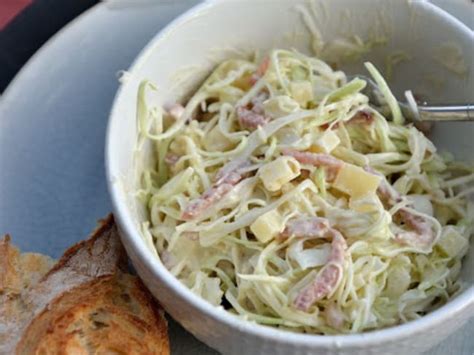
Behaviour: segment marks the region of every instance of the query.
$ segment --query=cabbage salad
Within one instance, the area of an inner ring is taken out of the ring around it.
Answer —
[[[366,63],[367,70],[378,86],[385,105],[375,108],[363,92],[366,82],[358,78],[348,81],[346,75],[318,59],[293,51],[277,49],[261,60],[228,60],[220,64],[184,106],[176,104],[162,108],[151,104],[146,95],[157,88],[145,80],[139,88],[138,121],[141,140],[152,142],[156,166],[142,173],[142,188],[138,194],[147,207],[150,220],[142,225],[143,234],[170,272],[195,293],[211,303],[250,321],[300,332],[323,334],[350,333],[396,325],[420,317],[443,304],[463,287],[459,277],[463,257],[469,248],[469,237],[473,233],[474,207],[468,197],[474,190],[474,168],[453,159],[449,154],[439,154],[431,141],[411,123],[405,122],[399,107],[382,76],[372,64]]]

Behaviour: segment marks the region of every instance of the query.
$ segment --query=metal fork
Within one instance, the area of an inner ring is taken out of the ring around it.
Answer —
[[[444,105],[418,105],[418,115],[414,112],[407,103],[398,101],[402,113],[405,118],[412,121],[427,121],[431,122],[452,121],[467,121],[474,122],[474,104]],[[362,75],[348,76],[348,79],[351,80],[357,77],[367,82],[367,85],[363,91],[369,98],[369,101],[377,105],[380,104],[379,98],[381,97],[376,83],[371,79]]]

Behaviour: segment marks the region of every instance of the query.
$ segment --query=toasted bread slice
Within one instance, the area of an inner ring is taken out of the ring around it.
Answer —
[[[169,343],[167,335],[167,324],[160,309],[138,278],[124,272],[126,265],[126,255],[118,237],[117,229],[112,216],[108,216],[90,238],[68,249],[58,263],[35,284],[29,287],[22,297],[22,309],[29,315],[16,318],[10,330],[6,345],[0,345],[0,354],[77,354],[169,354]]]
[[[50,270],[54,262],[50,257],[41,254],[31,253],[26,253],[20,254],[18,249],[11,245],[11,238],[7,234],[4,238],[0,239],[0,271],[0,294],[4,296],[8,294],[13,295],[19,294],[24,288],[29,287],[34,284]]]
[[[10,241],[10,236],[8,234],[0,240],[0,354],[8,354],[7,344],[12,340],[10,334],[15,333],[17,325],[23,322],[28,318],[29,310],[24,302],[25,290],[37,283],[39,279],[45,275],[55,262],[52,259],[41,254],[29,253],[20,254],[19,250],[13,246]]]
[[[166,324],[162,314],[138,278],[118,271],[117,275],[103,276],[64,293],[49,304],[49,306],[30,323],[16,349],[17,354],[153,354],[169,354],[169,348]]]

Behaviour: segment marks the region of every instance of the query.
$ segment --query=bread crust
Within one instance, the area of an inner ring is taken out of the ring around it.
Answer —
[[[6,237],[0,245],[0,297],[6,293],[1,290],[14,290],[15,295],[21,295],[17,306],[8,301],[11,317],[6,317],[0,312],[0,354],[152,354],[165,355],[169,354],[169,342],[167,332],[167,325],[163,312],[138,277],[126,273],[127,259],[112,215],[108,215],[99,225],[89,238],[69,248],[55,265],[51,269],[51,263],[39,273],[33,275],[29,272],[10,272],[17,269],[22,257],[16,249],[1,247],[10,244],[10,238]],[[22,274],[29,281],[22,286],[17,274]],[[5,320],[8,333],[3,332],[2,324]],[[28,265],[33,263],[30,256]]]
[[[52,259],[44,255],[33,253],[28,253],[20,254],[19,250],[12,245],[10,236],[6,235],[0,241],[0,354],[11,354],[12,338],[11,334],[16,334],[17,326],[27,321],[30,311],[28,305],[24,302],[26,295],[26,290],[36,283],[44,276],[54,263]]]
[[[120,272],[113,275],[100,277],[84,284],[80,287],[64,293],[56,299],[31,322],[25,331],[16,349],[17,354],[73,354],[77,353],[94,354],[169,354],[169,347],[166,323],[163,315],[138,278],[124,273]]]
[[[11,238],[7,233],[0,241],[0,295],[15,294],[19,294],[24,289],[38,282],[51,268],[54,262],[50,257],[41,254],[33,253],[26,253],[20,254],[19,250],[11,244]]]

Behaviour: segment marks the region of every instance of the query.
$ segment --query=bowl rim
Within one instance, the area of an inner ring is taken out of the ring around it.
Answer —
[[[128,244],[142,261],[152,276],[174,293],[178,294],[184,301],[203,314],[215,321],[225,325],[247,335],[282,343],[308,347],[336,347],[340,348],[359,347],[365,347],[385,342],[391,342],[409,337],[445,323],[449,319],[453,318],[460,314],[468,307],[474,305],[474,286],[473,284],[443,306],[418,319],[394,326],[361,333],[334,335],[324,335],[297,333],[268,326],[245,320],[238,316],[226,311],[221,307],[214,306],[194,293],[169,272],[146,245],[141,236],[131,216],[126,202],[120,198],[121,192],[114,171],[114,151],[111,145],[113,128],[119,119],[118,104],[124,92],[125,84],[120,84],[114,99],[108,120],[105,143],[105,165],[107,185],[117,223],[121,232],[121,238],[126,240]],[[175,29],[203,12],[227,0],[207,0],[192,7],[174,19],[156,34],[139,53],[130,66],[128,71],[132,72],[143,64],[154,49],[163,39],[172,34]],[[420,0],[423,4],[423,11],[431,12],[433,17],[442,18],[460,31],[474,40],[474,32],[458,19],[427,0]]]

